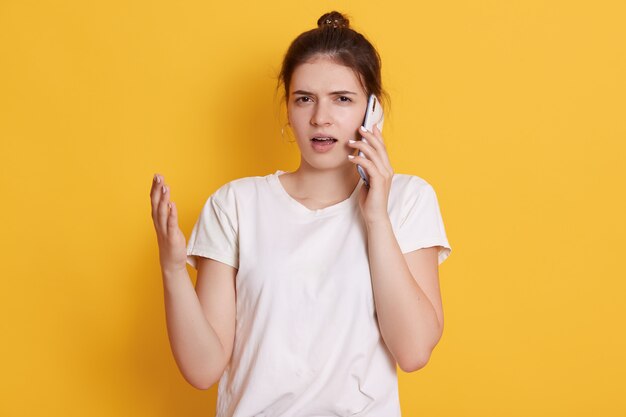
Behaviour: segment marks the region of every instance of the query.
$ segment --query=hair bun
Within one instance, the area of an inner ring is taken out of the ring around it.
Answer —
[[[342,14],[336,11],[332,11],[323,15],[318,19],[317,23],[319,28],[330,27],[334,29],[337,28],[349,28],[349,20]]]

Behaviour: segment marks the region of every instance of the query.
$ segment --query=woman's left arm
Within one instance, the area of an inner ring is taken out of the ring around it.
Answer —
[[[382,138],[380,131],[376,127],[373,132],[359,132],[369,142],[355,141],[351,146],[364,152],[368,159],[357,156],[349,159],[354,163],[361,165],[369,175],[370,188],[362,187],[359,203],[367,228],[368,250],[374,297],[378,321],[382,337],[401,369],[406,372],[411,372],[419,369],[426,365],[434,348],[441,337],[443,329],[443,313],[438,274],[438,246],[430,247],[403,254],[395,236],[387,210],[387,205],[393,173]]]

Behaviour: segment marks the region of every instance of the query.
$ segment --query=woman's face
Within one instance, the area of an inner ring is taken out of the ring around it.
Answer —
[[[367,96],[353,70],[348,67],[335,63],[326,57],[319,57],[300,65],[294,70],[289,87],[290,94],[287,100],[287,106],[289,121],[296,138],[302,157],[302,162],[316,169],[331,169],[353,164],[347,160],[347,155],[355,152],[347,144],[349,140],[356,140],[358,135],[357,131],[363,120],[367,104]]]

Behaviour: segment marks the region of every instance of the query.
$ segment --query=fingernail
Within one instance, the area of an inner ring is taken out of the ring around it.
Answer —
[[[154,180],[156,183],[160,183],[160,179],[156,173],[154,176]]]
[[[348,159],[353,159],[356,157],[353,155],[348,155]]]
[[[355,140],[349,140],[349,143],[352,144],[356,142]]]
[[[369,132],[368,131],[364,126],[361,126],[360,129],[365,132]]]
[[[164,184],[162,187],[162,193],[165,193],[166,191],[166,187]]]

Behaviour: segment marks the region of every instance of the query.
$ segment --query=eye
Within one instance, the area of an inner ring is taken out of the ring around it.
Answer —
[[[296,103],[303,103],[312,102],[312,101],[311,97],[305,96],[301,96],[295,99]]]
[[[348,98],[350,97],[344,96],[339,96],[338,99],[340,102],[344,102],[344,103],[348,102],[352,102],[352,99]]]

